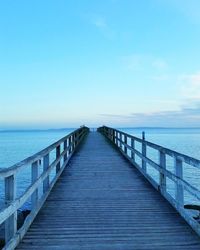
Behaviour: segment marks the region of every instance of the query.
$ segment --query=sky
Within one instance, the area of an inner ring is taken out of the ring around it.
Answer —
[[[0,129],[51,128],[77,127],[83,124],[93,127],[104,125],[119,127],[137,127],[141,126],[172,127],[200,127],[200,0],[194,0],[78,0],[17,0],[0,1]]]

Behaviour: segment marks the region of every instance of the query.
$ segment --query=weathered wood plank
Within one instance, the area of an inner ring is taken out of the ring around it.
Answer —
[[[118,152],[106,142],[102,135],[95,132],[89,135],[86,142],[70,161],[70,165],[63,172],[44,205],[17,249],[68,249],[72,250],[89,249],[107,250],[120,249],[124,250],[129,249],[200,249],[200,239],[196,234],[179,215],[175,209],[155,190],[151,186],[143,176]]]
[[[32,157],[27,158],[26,160],[30,160],[31,166],[31,186],[28,187],[20,197],[16,199],[16,186],[15,175],[23,165],[16,165],[11,169],[7,169],[4,171],[0,171],[0,175],[5,178],[5,206],[0,212],[0,224],[5,221],[5,238],[6,244],[3,249],[9,250],[10,249],[14,249],[26,232],[28,228],[39,211],[54,185],[65,167],[68,163],[71,157],[75,150],[74,147],[70,154],[63,163],[59,170],[57,167],[60,162],[62,158],[67,152],[71,146],[69,144],[69,148],[64,149],[62,153],[57,151],[60,146],[56,146],[56,158],[50,165],[50,160],[49,153],[39,156],[43,158],[43,173],[38,177],[38,157],[41,152],[45,152],[46,149]],[[17,209],[23,205],[28,198],[31,198],[32,202],[32,211],[26,219],[23,226],[17,231],[16,229],[17,221]],[[80,132],[80,137],[78,138],[73,137],[76,142],[76,146],[78,146],[88,131],[88,128],[77,129],[74,133]],[[43,181],[43,195],[38,202],[38,187]],[[56,176],[50,181],[49,174],[53,168],[56,168]],[[53,145],[57,145],[57,141],[56,143],[51,145],[48,149]],[[35,157],[35,161],[32,163],[33,157]],[[68,136],[63,138],[65,139],[69,138]],[[10,175],[11,172],[16,173]],[[64,142],[60,140],[59,143]],[[19,163],[22,164],[23,161]]]

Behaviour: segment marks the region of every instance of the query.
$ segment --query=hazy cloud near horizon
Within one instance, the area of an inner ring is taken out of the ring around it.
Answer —
[[[179,110],[173,111],[161,111],[149,113],[132,113],[127,115],[113,114],[100,114],[100,116],[107,117],[109,117],[112,121],[120,124],[121,123],[125,123],[128,121],[129,125],[130,123],[134,126],[157,126],[159,123],[159,126],[180,127],[191,127],[189,126],[199,127],[200,125],[200,102],[192,105],[190,105],[183,107]]]

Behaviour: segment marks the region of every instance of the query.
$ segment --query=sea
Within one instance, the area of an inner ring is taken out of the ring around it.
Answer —
[[[71,128],[70,129],[50,130],[41,130],[7,131],[0,131],[0,168],[7,168],[24,159],[38,152],[53,143],[70,133],[75,129]],[[120,130],[137,137],[142,138],[142,132],[145,132],[145,139],[159,145],[190,156],[200,160],[200,128],[147,128],[117,128]],[[193,167],[188,166],[185,163],[184,168],[184,179],[200,190],[200,170]],[[18,197],[23,193],[24,189],[30,185],[30,178],[31,174],[30,170],[30,166],[27,165],[23,173],[17,174],[17,195]],[[2,179],[0,179],[0,206],[3,206],[4,196],[4,184]],[[168,191],[173,197],[175,194],[175,188],[174,183],[169,180],[167,181]],[[147,170],[154,180],[158,180],[158,172],[148,165]],[[148,152],[148,157],[158,162],[158,153],[153,150]],[[186,201],[200,204],[195,198],[186,193]],[[173,162],[169,159],[167,166],[170,171],[174,172],[174,167]],[[136,145],[136,149],[141,149],[140,145]]]

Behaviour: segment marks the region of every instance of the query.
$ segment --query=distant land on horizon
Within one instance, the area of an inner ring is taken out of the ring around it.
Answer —
[[[40,129],[0,129],[0,131],[1,133],[6,132],[51,132],[58,131],[73,130],[77,129],[80,127],[76,127],[72,128],[58,128]],[[151,130],[160,129],[192,129],[200,129],[200,127],[147,127],[137,127],[119,127],[113,126],[113,128],[120,129],[153,129]],[[90,126],[88,127],[92,129],[95,128],[99,128],[97,127],[90,127]]]

